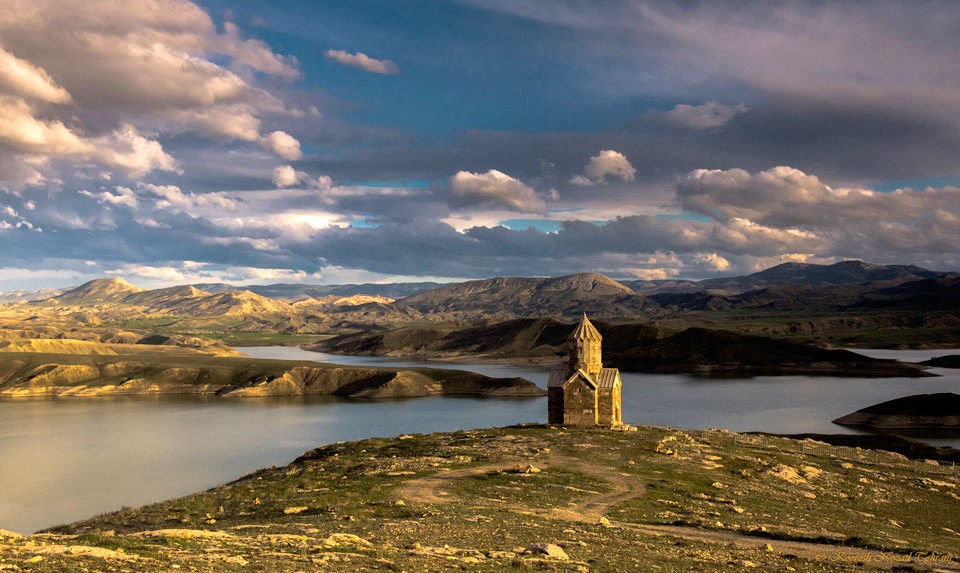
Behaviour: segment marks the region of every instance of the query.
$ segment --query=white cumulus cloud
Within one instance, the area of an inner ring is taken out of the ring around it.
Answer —
[[[497,170],[491,169],[484,173],[461,171],[449,179],[450,204],[456,208],[485,206],[502,207],[519,212],[543,212],[546,208],[544,201],[534,189],[517,179]]]
[[[614,150],[602,150],[599,154],[590,158],[584,169],[585,175],[575,174],[570,180],[571,185],[588,186],[602,183],[608,179],[616,179],[626,182],[635,180],[636,171],[624,154]]]
[[[286,165],[275,168],[273,171],[272,181],[277,188],[281,188],[296,187],[318,189],[324,191],[332,190],[333,182],[332,178],[326,175],[321,175],[317,177],[313,177],[308,173],[296,170],[291,166]]]
[[[373,73],[387,75],[393,75],[399,73],[399,68],[395,63],[389,60],[380,60],[372,58],[361,52],[353,53],[341,50],[334,50],[330,49],[325,52],[326,58],[347,66],[358,68]]]
[[[273,153],[282,158],[290,160],[297,160],[303,157],[299,141],[283,131],[274,131],[260,139],[260,144],[262,148]]]

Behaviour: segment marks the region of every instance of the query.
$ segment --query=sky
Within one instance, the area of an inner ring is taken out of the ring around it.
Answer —
[[[119,276],[144,287],[203,282],[259,283],[294,282],[329,283],[452,280],[508,275],[553,276],[582,272],[637,279],[703,278],[752,272],[784,262],[828,263],[848,259],[960,270],[960,4],[953,2],[798,2],[570,0],[229,1],[149,0],[7,0],[0,5],[0,290],[64,287],[97,277]]]

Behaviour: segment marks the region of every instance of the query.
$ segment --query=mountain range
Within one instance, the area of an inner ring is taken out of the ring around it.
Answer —
[[[698,281],[670,280],[625,280],[621,282],[640,294],[703,292],[722,295],[733,295],[755,290],[782,285],[817,287],[864,284],[880,281],[901,282],[942,276],[947,273],[933,271],[912,265],[878,265],[855,260],[848,260],[829,265],[788,262],[758,272],[742,276],[706,279]]]
[[[259,289],[271,297],[246,289],[222,290],[222,285],[184,285],[146,291],[119,278],[97,279],[41,300],[0,307],[3,313],[46,312],[61,316],[82,312],[81,322],[123,319],[135,311],[137,316],[175,316],[184,319],[230,318],[238,329],[292,333],[323,333],[337,330],[395,326],[418,321],[502,321],[516,318],[569,317],[582,313],[619,320],[664,320],[693,313],[724,311],[779,313],[781,319],[795,313],[857,313],[861,315],[907,311],[926,314],[920,326],[934,319],[942,326],[960,322],[956,312],[960,305],[960,274],[936,272],[908,265],[872,265],[854,260],[828,265],[789,263],[746,276],[683,283],[669,280],[659,292],[653,292],[648,281],[617,281],[595,272],[558,277],[501,277],[441,285],[433,283],[404,283],[400,285],[342,285],[319,287],[308,285],[270,285]],[[434,287],[397,299],[368,292],[399,293],[429,286]]]

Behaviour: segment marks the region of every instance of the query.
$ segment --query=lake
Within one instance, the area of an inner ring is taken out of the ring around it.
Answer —
[[[508,425],[523,422],[543,422],[546,418],[546,399],[472,398],[438,397],[379,401],[345,400],[330,398],[239,398],[114,397],[13,400],[0,401],[0,529],[29,532],[128,506],[136,506],[205,489],[265,466],[285,464],[317,445],[370,437]],[[713,427],[742,431],[845,433],[852,430],[831,424],[830,420],[870,404],[915,393],[960,391],[960,370],[935,369],[942,377],[871,379],[793,376],[740,379],[702,379],[684,375],[623,374],[623,419],[630,423],[698,428]],[[288,347],[241,348],[244,353],[263,358],[304,359],[353,365],[422,366],[426,363],[386,358],[326,355]],[[431,363],[434,367],[466,369],[497,377],[521,376],[545,387],[548,370],[534,367]],[[867,355],[918,361],[960,350],[905,351],[860,350]],[[927,440],[933,443],[960,446],[960,440]]]

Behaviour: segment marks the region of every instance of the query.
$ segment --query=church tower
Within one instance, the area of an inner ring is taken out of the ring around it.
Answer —
[[[602,369],[601,351],[602,337],[584,313],[583,318],[569,339],[569,347],[568,362],[571,373],[581,369],[593,377],[597,377]]]
[[[548,383],[548,420],[550,424],[586,427],[622,427],[621,404],[622,383],[618,368],[603,368],[601,356],[602,336],[585,315],[571,334],[568,343],[568,360],[551,371]]]

